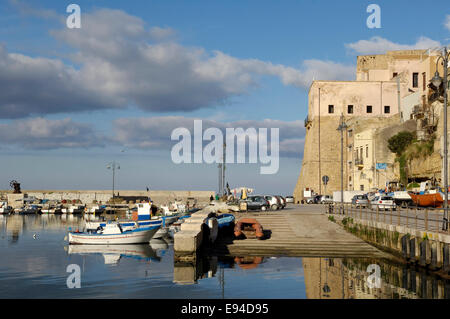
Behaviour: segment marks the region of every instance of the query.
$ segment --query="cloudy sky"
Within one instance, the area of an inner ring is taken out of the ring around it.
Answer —
[[[450,43],[450,12],[447,1],[378,1],[381,11],[381,29],[369,29],[366,25],[368,1],[268,1],[72,1],[43,1],[5,0],[0,3],[0,162],[0,189],[8,189],[10,179],[18,179],[25,189],[110,189],[112,174],[106,168],[107,163],[114,160],[120,163],[121,169],[117,176],[117,187],[123,189],[180,189],[217,190],[217,169],[215,164],[173,164],[169,151],[176,142],[170,140],[172,130],[178,127],[192,128],[194,119],[202,119],[206,127],[280,128],[280,169],[276,175],[259,175],[260,164],[229,164],[226,177],[231,186],[253,186],[259,192],[291,194],[300,171],[305,131],[303,121],[307,113],[307,92],[312,79],[351,80],[355,77],[356,55],[382,53],[388,50],[415,48],[435,48]],[[81,6],[81,29],[68,29],[66,8],[71,2]]]

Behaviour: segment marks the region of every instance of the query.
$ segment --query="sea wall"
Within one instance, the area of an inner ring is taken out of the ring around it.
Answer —
[[[150,196],[156,205],[160,205],[165,204],[176,199],[186,202],[190,198],[196,199],[198,204],[204,204],[209,203],[210,196],[215,194],[214,191],[183,191],[161,190],[140,191],[138,190],[115,190],[115,196],[118,197],[126,196],[133,197],[145,197]],[[27,195],[29,197],[34,197],[38,199],[61,200],[79,200],[83,203],[89,204],[94,201],[105,203],[109,201],[112,197],[112,190],[22,190],[22,193]],[[11,194],[11,191],[0,191],[0,194],[6,195]],[[190,200],[191,205],[194,200]]]
[[[395,225],[374,221],[357,219],[342,215],[330,214],[329,219],[343,226],[346,230],[369,243],[401,259],[407,263],[416,265],[436,272],[443,276],[448,277],[450,270],[450,235],[448,234],[419,230],[404,226]]]

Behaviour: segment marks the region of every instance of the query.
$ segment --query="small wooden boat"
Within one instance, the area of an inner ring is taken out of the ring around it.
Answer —
[[[233,226],[235,219],[235,218],[233,214],[225,213],[217,216],[218,225],[219,229]]]
[[[444,202],[443,197],[439,192],[433,193],[419,194],[415,194],[411,192],[409,194],[412,200],[416,206],[423,207],[433,207],[438,208],[442,207],[443,203]]]
[[[127,244],[148,243],[152,237],[158,230],[161,226],[141,227],[137,227],[131,230],[124,230],[118,223],[110,223],[112,224],[107,224],[96,231],[88,232],[68,232],[68,240],[70,244]]]
[[[263,229],[261,225],[256,219],[252,218],[241,218],[236,224],[234,230],[234,234],[236,238],[255,238],[262,239],[264,238],[264,234]]]

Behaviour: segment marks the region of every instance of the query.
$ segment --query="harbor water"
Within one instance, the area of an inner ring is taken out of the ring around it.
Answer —
[[[69,229],[81,229],[84,224],[83,216],[65,215],[0,215],[0,298],[188,298],[313,298],[317,299],[378,298],[388,299],[407,298],[450,298],[450,281],[401,264],[394,264],[390,261],[376,259],[264,256],[200,256],[195,264],[185,263],[174,263],[173,244],[170,238],[152,240],[150,245],[69,245],[64,239]],[[371,287],[368,278],[372,275],[367,270],[370,265],[378,265],[380,270],[380,280],[376,287]],[[80,268],[80,288],[70,288],[71,264]]]

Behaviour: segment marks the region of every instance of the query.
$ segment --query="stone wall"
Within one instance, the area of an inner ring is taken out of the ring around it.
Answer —
[[[23,194],[17,194],[23,196],[24,193],[29,197],[35,197],[39,199],[60,200],[79,200],[83,203],[89,204],[95,201],[105,203],[112,198],[112,191],[108,190],[26,190],[22,190]],[[156,205],[161,205],[177,199],[185,201],[189,198],[195,198],[199,204],[209,203],[210,196],[216,193],[213,191],[181,191],[159,190],[142,191],[134,190],[115,190],[115,196],[150,196]],[[0,193],[8,194],[10,196],[11,191],[0,191]]]
[[[333,191],[340,189],[341,173],[340,169],[341,147],[341,140],[340,133],[337,129],[340,120],[339,117],[315,117],[307,127],[302,165],[301,171],[294,192],[294,197],[296,202],[303,198],[303,188],[311,188],[318,193],[332,195]],[[344,134],[344,182],[347,178],[345,169],[346,157],[345,147],[346,143]],[[328,186],[323,184],[322,178],[326,174],[329,178]],[[319,141],[319,125],[320,127],[320,144]],[[319,157],[319,149],[320,151],[320,160]]]

